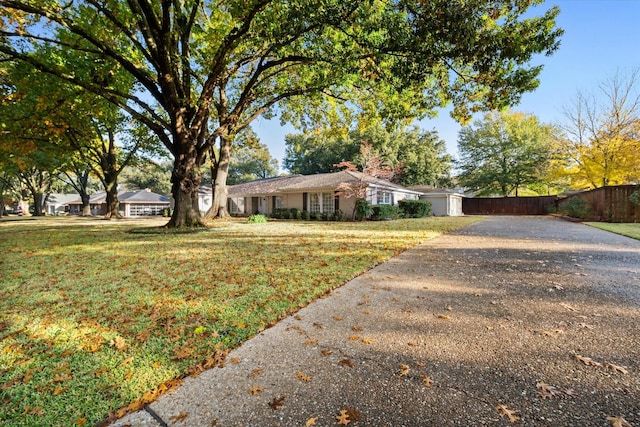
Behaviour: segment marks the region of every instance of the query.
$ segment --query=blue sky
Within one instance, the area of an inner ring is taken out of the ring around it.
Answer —
[[[561,11],[557,24],[565,30],[559,50],[551,57],[536,57],[532,63],[545,65],[540,77],[540,85],[536,91],[524,95],[519,106],[513,106],[513,110],[535,114],[544,122],[552,123],[562,121],[562,109],[571,103],[578,91],[588,92],[596,88],[598,84],[611,77],[618,71],[628,71],[640,67],[640,0],[547,0],[542,7],[542,11],[553,5],[558,5]],[[292,127],[280,127],[278,119],[270,120],[258,119],[252,126],[264,144],[268,145],[271,155],[281,163],[285,150],[284,136],[295,131]],[[424,129],[435,129],[447,145],[447,152],[456,156],[457,148],[456,140],[460,126],[448,116],[448,111],[442,111],[436,119],[422,121],[417,124]]]

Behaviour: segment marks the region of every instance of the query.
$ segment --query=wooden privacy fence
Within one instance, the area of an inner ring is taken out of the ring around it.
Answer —
[[[486,215],[496,214],[517,215],[543,215],[557,211],[564,204],[575,198],[580,198],[587,201],[590,209],[589,215],[581,219],[611,222],[640,222],[640,206],[631,202],[631,195],[636,191],[640,191],[640,185],[624,185],[599,188],[565,197],[551,196],[529,197],[472,198],[463,198],[463,213],[467,215],[481,214]]]
[[[558,196],[541,196],[537,197],[511,197],[489,198],[463,198],[463,213],[467,215],[482,214],[498,214],[521,215],[544,215],[549,213],[555,205]]]
[[[616,186],[604,187],[592,190],[569,196],[559,201],[559,204],[565,203],[573,198],[581,198],[587,201],[591,209],[591,214],[587,219],[610,222],[629,222],[631,223],[640,222],[640,206],[631,202],[631,195],[636,191],[640,191],[640,185],[624,185]]]

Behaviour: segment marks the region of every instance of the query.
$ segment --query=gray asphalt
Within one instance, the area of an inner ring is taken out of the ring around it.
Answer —
[[[490,426],[497,425],[558,426],[612,426],[625,420],[631,426],[640,427],[640,242],[587,226],[546,217],[492,217],[464,229],[433,239],[373,269],[250,340],[227,356],[225,365],[205,371],[142,410],[116,421],[112,426],[388,426]]]

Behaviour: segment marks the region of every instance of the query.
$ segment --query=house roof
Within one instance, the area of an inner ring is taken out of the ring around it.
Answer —
[[[464,197],[464,194],[462,192],[451,189],[435,188],[431,186],[411,186],[409,188],[415,191],[418,191],[424,195],[429,196],[429,195],[434,196],[440,196],[451,195]]]
[[[126,191],[122,191],[118,192],[118,199],[119,203],[136,203],[159,204],[166,204],[170,202],[170,198],[166,196],[151,192],[150,190],[142,189],[144,190]],[[90,196],[90,204],[101,204],[106,202],[106,192],[102,191],[94,194]],[[80,198],[76,196],[75,200],[69,202],[69,204],[83,204]]]
[[[51,193],[47,199],[47,203],[51,205],[65,205],[73,202],[78,199],[78,194]]]
[[[419,194],[421,193],[385,180],[364,175],[360,172],[352,171],[340,171],[340,172],[309,175],[292,175],[256,180],[232,186],[229,187],[229,196],[234,197],[292,192],[319,191],[323,190],[328,191],[334,191],[342,184],[357,184],[362,180],[370,186]]]

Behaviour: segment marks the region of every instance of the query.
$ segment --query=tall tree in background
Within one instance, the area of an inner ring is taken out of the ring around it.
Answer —
[[[259,143],[257,147],[251,147],[243,146],[236,149],[232,154],[229,169],[228,184],[232,185],[253,180],[278,176],[278,161],[271,157],[268,148],[265,144]]]
[[[286,148],[282,166],[293,174],[309,175],[313,174],[334,172],[338,170],[335,165],[344,161],[353,161],[359,150],[359,142],[353,139],[349,132],[332,129],[317,129],[313,131],[297,134],[288,134],[285,138]]]
[[[564,173],[569,177],[572,187],[577,188],[596,188],[605,186],[640,182],[640,68],[627,73],[620,72],[599,85],[591,96],[579,92],[572,104],[565,108],[565,120],[560,126],[563,133],[559,140],[559,150],[568,160]]]
[[[548,168],[553,155],[553,141],[554,131],[551,126],[541,124],[535,116],[516,112],[505,111],[485,114],[483,119],[475,121],[472,125],[462,128],[458,137],[458,150],[460,154],[458,165],[461,172],[458,178],[461,185],[474,191],[479,195],[519,195],[519,191],[524,187],[542,182],[546,177]]]
[[[215,205],[224,211],[228,168],[234,136],[258,116],[275,114],[277,106],[289,114],[282,117],[293,120],[312,114],[321,119],[338,99],[369,113],[377,112],[392,119],[421,116],[452,101],[454,116],[466,121],[473,111],[500,107],[517,102],[522,93],[536,88],[541,67],[528,63],[534,54],[551,54],[558,46],[561,30],[555,29],[556,6],[539,16],[523,17],[531,5],[539,5],[543,0],[471,0],[464,2],[446,0],[389,2],[328,0],[295,2],[263,0],[206,2],[198,0],[62,1],[0,0],[0,53],[57,76],[107,99],[149,128],[173,155],[172,192],[176,206],[168,226],[194,225],[200,222],[197,199],[202,164],[217,142]],[[86,61],[102,65],[98,74],[76,72],[73,63],[65,62],[63,51],[81,52]],[[136,91],[123,90],[112,77],[122,70],[136,83]],[[50,55],[37,55],[34,46],[43,47]]]
[[[417,127],[388,129],[379,122],[362,129],[357,128],[349,132],[332,129],[308,133],[287,135],[286,140],[287,144],[284,165],[291,173],[308,174],[333,172],[339,170],[335,164],[347,161],[356,162],[362,142],[371,145],[379,157],[388,164],[398,168],[399,172],[394,177],[395,182],[405,185],[421,185],[444,186],[449,185],[452,159],[446,152],[445,142],[439,138],[435,131],[424,131]]]
[[[168,196],[171,192],[171,185],[170,181],[171,177],[172,166],[171,162],[165,161],[157,163],[152,161],[140,161],[136,163],[134,167],[129,167],[123,170],[121,177],[121,182],[126,185],[128,189],[145,189],[147,188],[156,193]]]

